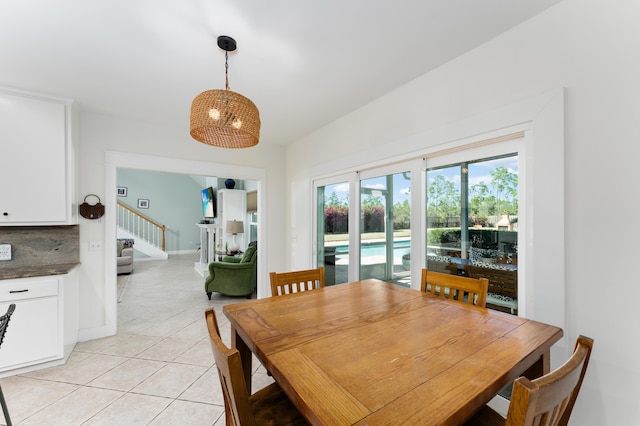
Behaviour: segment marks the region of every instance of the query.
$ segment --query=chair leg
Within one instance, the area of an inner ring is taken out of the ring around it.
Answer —
[[[206,292],[207,295],[209,300],[211,300],[212,292]]]
[[[0,388],[0,404],[2,408],[6,423],[7,426],[12,426],[12,423],[9,414],[5,399],[2,390],[1,385]]]

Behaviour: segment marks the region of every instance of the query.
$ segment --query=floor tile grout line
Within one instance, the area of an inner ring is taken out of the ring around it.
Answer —
[[[190,279],[184,279],[186,292],[175,304],[165,303],[158,299],[150,300],[135,299],[136,295],[134,290],[136,282],[130,278],[124,302],[118,304],[118,330],[116,335],[105,337],[115,339],[103,348],[96,343],[96,349],[92,349],[89,343],[84,348],[81,341],[71,354],[80,355],[79,364],[86,358],[88,366],[92,357],[103,356],[118,358],[122,361],[82,383],[74,383],[68,380],[72,373],[82,378],[82,371],[73,372],[75,362],[50,368],[70,367],[69,376],[49,377],[33,377],[26,375],[16,375],[22,379],[34,383],[50,382],[73,386],[72,390],[55,396],[54,400],[45,405],[22,414],[20,418],[38,420],[59,401],[83,389],[97,389],[117,392],[120,396],[103,407],[97,407],[97,411],[80,423],[86,423],[128,394],[133,395],[151,396],[168,400],[169,404],[157,413],[148,423],[172,410],[181,410],[175,403],[182,402],[202,406],[215,407],[217,413],[213,418],[207,419],[206,424],[218,426],[224,422],[224,405],[217,397],[210,399],[210,392],[204,392],[202,400],[195,400],[200,390],[197,386],[208,388],[208,383],[197,383],[212,372],[217,373],[212,353],[209,355],[211,362],[205,365],[204,348],[196,349],[208,340],[208,336],[203,329],[200,338],[191,338],[198,335],[199,320],[204,324],[204,312],[206,308],[213,307],[220,313],[225,304],[234,303],[237,299],[217,295],[217,300],[207,301],[202,285],[204,278],[195,277]],[[186,381],[175,398],[134,391],[135,388],[161,370],[171,365],[196,367],[202,370],[194,378]],[[163,363],[161,367],[128,390],[114,389],[109,385],[91,384],[96,380],[112,372],[123,364],[134,360]],[[152,288],[157,291],[156,283],[165,281],[166,273],[157,275],[162,269],[146,265],[137,269],[133,276],[141,283],[140,290],[143,294]],[[170,339],[184,341],[175,355],[171,354],[170,359],[155,359],[141,355],[155,346]],[[113,352],[117,352],[118,347],[124,341],[142,336],[158,339],[144,350],[131,354],[104,353],[111,348]],[[169,330],[165,335],[160,331],[153,336],[153,328],[161,322],[171,323],[171,320],[179,324],[176,330]],[[178,265],[184,272],[189,271],[189,275],[193,275],[193,258],[177,256],[182,265]],[[210,386],[214,394],[219,384],[217,380]],[[196,393],[190,397],[187,393],[191,389]],[[132,304],[127,306],[126,300],[131,298]],[[130,330],[122,325],[130,323]],[[260,371],[258,365],[252,373]],[[145,281],[154,285],[144,285]],[[186,337],[179,337],[182,332]],[[140,309],[141,316],[136,313]],[[190,289],[198,287],[197,291]]]

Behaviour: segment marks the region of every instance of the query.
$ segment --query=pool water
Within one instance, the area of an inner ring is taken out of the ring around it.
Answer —
[[[368,243],[362,244],[361,257],[384,256],[386,252],[386,244],[383,242],[378,242],[374,243]],[[399,257],[410,252],[410,240],[394,241],[394,257]],[[347,255],[349,252],[349,245],[341,245],[335,247],[335,252],[336,256]]]

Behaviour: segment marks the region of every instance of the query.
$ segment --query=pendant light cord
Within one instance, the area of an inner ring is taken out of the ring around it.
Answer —
[[[226,86],[226,90],[229,90],[229,86],[228,71],[228,53],[229,52],[225,51],[225,76]]]

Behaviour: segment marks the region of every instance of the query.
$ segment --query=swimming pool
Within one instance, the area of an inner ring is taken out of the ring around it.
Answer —
[[[372,243],[365,243],[361,244],[362,248],[361,253],[361,257],[384,256],[386,252],[386,242],[374,242]],[[410,240],[399,240],[393,242],[394,257],[399,257],[410,252]],[[339,245],[334,247],[336,256],[348,255],[349,251],[349,245]]]

